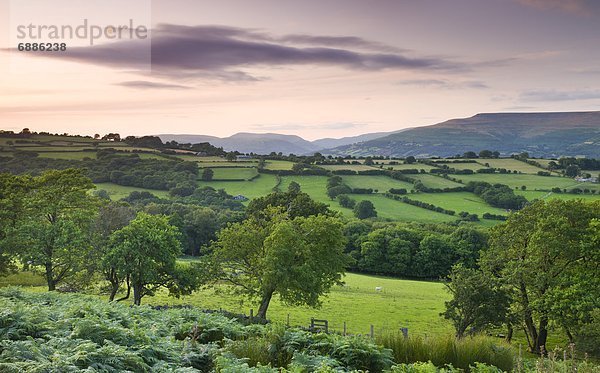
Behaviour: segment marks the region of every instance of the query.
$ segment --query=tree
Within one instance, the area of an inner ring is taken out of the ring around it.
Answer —
[[[479,157],[482,158],[493,158],[494,156],[493,152],[489,150],[481,150],[479,153]]]
[[[476,158],[478,157],[476,153],[472,151],[468,151],[463,154],[463,158],[471,159]]]
[[[55,290],[58,283],[73,276],[86,267],[86,260],[91,256],[90,228],[97,211],[98,200],[88,192],[95,187],[90,179],[85,176],[83,170],[77,169],[58,170],[48,171],[32,180],[29,193],[24,197],[25,211],[19,223],[16,234],[17,240],[16,244],[22,261],[35,266],[40,266],[44,267],[44,272],[49,291]]]
[[[488,276],[497,276],[504,286],[513,294],[511,302],[514,308],[519,310],[519,319],[523,323],[530,350],[539,354],[544,350],[549,331],[549,325],[553,323],[562,326],[570,339],[580,324],[591,318],[590,314],[593,309],[598,307],[600,296],[600,255],[598,251],[598,231],[600,227],[594,223],[600,216],[600,201],[586,202],[582,200],[563,201],[555,199],[548,202],[538,201],[528,206],[519,212],[509,216],[507,222],[493,228],[490,239],[491,247],[482,256],[481,265]]]
[[[201,177],[203,181],[210,181],[212,180],[214,175],[214,171],[210,168],[204,168],[202,173]]]
[[[294,181],[292,181],[288,186],[288,192],[293,193],[298,193],[301,191],[301,187],[300,184]]]
[[[237,159],[237,154],[234,152],[228,152],[225,157],[227,161],[236,161]]]
[[[374,206],[371,201],[367,200],[362,200],[355,205],[354,210],[354,215],[359,219],[365,219],[378,216]]]
[[[364,163],[365,165],[370,166],[374,165],[374,162],[372,157],[366,157]]]
[[[355,207],[356,203],[356,201],[347,195],[345,195],[347,194],[337,195],[337,199],[341,207],[349,208],[352,209]]]
[[[405,163],[408,164],[412,164],[416,162],[416,158],[413,156],[408,156],[407,158],[406,156]]]
[[[341,185],[335,186],[327,189],[327,193],[328,197],[332,200],[336,199],[336,197],[342,194],[347,194],[352,193],[352,189],[346,185]]]
[[[16,252],[14,238],[26,210],[25,202],[25,198],[33,186],[32,178],[28,176],[16,176],[9,174],[2,173],[0,176],[0,274],[5,274],[14,268],[12,259]]]
[[[280,209],[268,209],[265,213],[271,219],[263,219],[252,215],[243,222],[234,224],[222,230],[217,241],[213,245],[213,253],[211,259],[211,268],[219,269],[213,278],[232,283],[234,292],[260,301],[257,317],[266,318],[271,298],[277,293],[286,305],[307,305],[313,307],[320,306],[320,296],[327,293],[333,285],[340,284],[348,259],[343,252],[345,241],[341,223],[339,219],[322,215],[292,218]]]
[[[246,209],[247,215],[254,215],[258,216],[263,215],[265,210],[270,206],[275,207],[281,207],[285,209],[291,218],[302,216],[307,217],[313,215],[317,215],[321,214],[328,215],[332,215],[333,213],[326,204],[325,204],[312,200],[309,195],[303,192],[298,193],[294,192],[275,192],[265,196],[251,200]]]
[[[579,167],[580,166],[578,166],[574,164],[570,164],[572,165],[568,165],[565,169],[565,175],[569,177],[575,177],[579,175],[581,171]]]
[[[94,257],[89,261],[88,268],[89,272],[94,272],[99,271],[110,286],[109,301],[113,301],[124,279],[113,264],[104,261],[105,257],[110,249],[109,241],[112,233],[128,225],[130,221],[134,219],[136,214],[134,209],[126,203],[118,202],[112,202],[101,207],[92,227],[93,238],[91,241],[94,249],[93,253]]]
[[[420,277],[433,278],[447,275],[455,261],[456,257],[455,249],[451,242],[445,237],[439,235],[429,234],[420,242],[419,249],[415,256],[415,265]]]
[[[462,338],[469,327],[476,332],[480,332],[488,327],[501,325],[506,320],[509,304],[508,294],[502,289],[493,277],[487,276],[478,270],[467,268],[461,265],[456,265],[449,276],[449,281],[445,283],[447,291],[452,295],[452,299],[445,302],[446,310],[441,315],[452,322],[458,338]]]
[[[177,264],[176,260],[181,254],[181,250],[178,231],[176,227],[170,225],[166,216],[155,216],[140,212],[128,225],[116,231],[111,235],[110,242],[111,249],[106,256],[107,265],[113,266],[121,277],[126,277],[129,281],[133,290],[134,300],[134,305],[140,305],[143,297],[147,295],[153,295],[158,288],[165,287],[174,295],[189,294],[199,286],[198,276],[191,273],[189,268]]]

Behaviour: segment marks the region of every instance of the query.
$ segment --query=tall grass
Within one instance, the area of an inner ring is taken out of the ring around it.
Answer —
[[[452,365],[453,367],[468,370],[477,363],[482,363],[495,366],[504,371],[511,371],[515,364],[514,354],[510,346],[498,340],[483,336],[477,336],[458,339],[452,336],[442,336],[422,338],[418,336],[406,338],[398,332],[379,335],[376,339],[377,344],[392,350],[395,363],[431,362],[436,366]]]

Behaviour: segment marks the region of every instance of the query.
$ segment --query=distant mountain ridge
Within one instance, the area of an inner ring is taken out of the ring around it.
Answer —
[[[485,149],[498,151],[506,155],[522,152],[528,152],[533,156],[541,157],[582,156],[600,158],[600,111],[590,112],[519,113],[482,113],[469,118],[454,119],[431,126],[413,128],[408,130],[361,143],[346,145],[321,151],[325,154],[342,155],[378,155],[403,157],[411,155],[420,157],[435,156],[451,156],[469,151],[477,151]]]
[[[388,132],[372,133],[338,139],[329,138],[316,140],[312,142],[295,135],[287,135],[272,133],[267,133],[263,134],[242,132],[223,138],[208,135],[166,134],[157,135],[163,142],[175,140],[179,143],[195,143],[208,142],[215,146],[220,147],[227,151],[238,151],[244,153],[268,154],[272,152],[287,154],[305,155],[314,153],[322,149],[336,147],[374,139],[388,135],[394,132]]]
[[[439,156],[444,157],[462,154],[467,151],[493,150],[508,155],[525,151],[536,157],[584,156],[600,158],[600,111],[586,112],[512,113],[482,113],[468,118],[452,119],[435,125],[406,129],[393,132],[371,133],[338,139],[325,138],[310,142],[296,135],[240,133],[224,138],[202,135],[157,135],[164,141],[174,140],[180,143],[191,143],[208,142],[227,151],[239,151],[243,153],[270,154],[271,152],[302,155],[311,154],[318,151],[326,155],[351,155],[360,156],[379,155],[401,157],[412,155],[419,157]]]

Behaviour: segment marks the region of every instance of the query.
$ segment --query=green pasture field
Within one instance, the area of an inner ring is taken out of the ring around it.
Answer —
[[[384,165],[384,169],[388,169],[391,168],[394,170],[398,170],[415,169],[422,170],[422,169],[428,172],[432,169],[438,168],[427,164],[421,163],[415,163],[413,164],[406,164],[390,165],[388,164]]]
[[[14,150],[20,150],[38,152],[51,152],[55,151],[60,152],[82,152],[85,150],[95,150],[96,148],[89,146],[53,146],[41,145],[39,146],[23,146],[25,147],[18,146],[14,146]]]
[[[482,181],[494,184],[498,183],[507,185],[513,188],[519,188],[524,184],[528,190],[546,190],[548,191],[555,187],[570,189],[576,187],[600,190],[600,184],[588,183],[581,183],[570,178],[554,176],[543,176],[523,174],[475,174],[471,175],[456,175],[456,178],[460,180],[464,183],[471,181]]]
[[[457,220],[458,216],[451,216],[401,202],[391,199],[379,194],[367,195],[359,195],[355,194],[350,196],[357,201],[368,200],[372,202],[378,214],[378,218],[387,219],[394,221],[406,222],[410,222],[414,221],[436,223],[452,222]],[[343,210],[351,211],[348,208]]]
[[[532,174],[537,174],[538,171],[544,171],[544,169],[540,168],[518,160],[510,158],[488,159],[481,158],[476,161],[484,166],[487,162],[491,168],[504,168],[508,170],[514,171],[515,170],[523,173]]]
[[[320,309],[286,306],[276,296],[272,301],[267,314],[268,318],[276,322],[287,322],[288,313],[291,326],[309,326],[311,318],[328,319],[330,329],[343,331],[343,323],[346,322],[347,332],[366,334],[370,333],[370,325],[374,325],[376,333],[386,330],[397,330],[401,327],[409,327],[409,333],[422,335],[426,334],[433,335],[451,332],[453,327],[438,314],[444,310],[444,302],[450,298],[442,283],[396,279],[383,277],[348,273],[344,278],[345,286],[334,286],[329,295],[323,298],[323,304]],[[226,293],[227,285],[221,285],[214,289],[202,290],[180,298],[169,297],[166,291],[160,290],[155,297],[143,297],[142,303],[152,305],[175,305],[184,304],[206,309],[224,309],[232,312],[249,314],[251,308],[257,311],[257,304]],[[31,291],[45,291],[45,282],[42,276],[27,271],[6,277],[0,277],[0,287],[12,285],[31,286]],[[382,291],[376,291],[375,287],[382,287]]]
[[[557,193],[541,191],[523,191],[519,190],[514,192],[517,194],[522,195],[529,200],[540,199],[546,200],[557,199],[563,200],[582,199],[589,201],[600,200],[600,194],[577,194]]]
[[[421,174],[417,175],[406,175],[412,178],[421,181],[426,187],[433,188],[447,188],[459,187],[464,186],[451,180],[446,179],[439,176],[432,175],[428,174]],[[462,174],[458,176],[463,176]]]
[[[220,165],[225,166],[232,166],[234,167],[238,165],[242,166],[251,164],[259,162],[254,159],[248,159],[233,161],[228,161],[225,157],[209,156],[200,156],[183,154],[174,155],[174,156],[186,161],[194,161],[200,163],[214,163],[219,162]]]
[[[319,165],[319,167],[321,167],[325,169],[333,171],[336,170],[344,170],[361,171],[377,169],[380,167],[374,167],[361,164],[358,165],[354,164],[336,164],[334,165]]]
[[[507,212],[503,209],[492,207],[475,194],[468,192],[452,192],[448,193],[420,193],[407,195],[411,199],[426,202],[447,209],[456,211],[458,213],[462,211],[477,214],[481,219],[482,213],[489,213],[494,214],[507,215]]]
[[[544,168],[548,167],[548,164],[552,161],[557,162],[556,160],[548,159],[530,159],[537,162],[541,164]]]
[[[269,160],[265,161],[265,168],[271,170],[291,170],[294,163],[292,162],[280,160]]]
[[[209,186],[217,190],[223,189],[228,193],[234,196],[238,195],[242,195],[250,199],[260,197],[268,194],[272,192],[277,183],[276,176],[274,175],[262,174],[251,181],[198,181],[198,187]]]
[[[211,168],[214,172],[213,178],[215,181],[222,180],[240,180],[238,179],[248,180],[255,176],[259,173],[256,168],[251,168],[247,167],[243,168]],[[199,175],[202,176],[202,171],[201,169]]]
[[[127,197],[131,192],[136,191],[146,191],[151,193],[160,198],[168,198],[169,196],[168,192],[163,190],[154,190],[131,186],[123,186],[112,183],[96,183],[96,190],[100,190],[102,189],[107,191],[112,200],[118,200]]]
[[[285,176],[281,177],[282,181],[278,189],[283,192],[287,191],[289,184],[293,181],[301,185],[301,191],[308,194],[316,201],[325,203],[334,206],[338,205],[336,201],[332,201],[326,194],[327,176],[299,176],[294,175],[290,176]]]
[[[478,163],[439,163],[440,167],[442,165],[446,165],[450,168],[453,168],[457,170],[471,170],[475,172],[476,171],[487,167],[482,164]]]
[[[63,151],[61,152],[39,152],[39,157],[44,158],[62,159],[71,160],[82,160],[86,158],[96,159],[96,152],[68,151]]]
[[[376,175],[377,176],[355,175],[343,175],[342,177],[345,184],[352,188],[366,188],[377,189],[379,193],[387,192],[391,188],[403,188],[409,191],[413,189],[413,185],[407,182],[396,180],[386,176]]]
[[[234,169],[235,168],[239,169],[250,168],[256,168],[257,164],[258,163],[250,162],[225,162],[227,161],[221,162],[207,162],[197,161],[198,165],[198,167],[203,168],[210,167],[210,168],[214,167],[216,168],[220,167],[225,168],[230,168]]]

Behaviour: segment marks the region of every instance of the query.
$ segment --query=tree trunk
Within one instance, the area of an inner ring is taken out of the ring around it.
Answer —
[[[511,343],[513,335],[513,328],[512,324],[508,324],[507,327],[507,329],[506,342]]]
[[[574,343],[574,338],[571,332],[568,328],[565,328],[565,331],[568,337],[569,341],[570,344]]]
[[[544,355],[547,353],[546,346],[547,337],[548,333],[547,329],[548,323],[548,318],[545,316],[540,319],[538,331],[539,331],[538,337],[536,341],[535,351],[534,352],[538,354]]]
[[[126,281],[127,287],[127,291],[125,296],[119,299],[117,299],[117,302],[120,302],[129,299],[131,292],[131,284],[130,279],[128,274]]]
[[[50,262],[46,262],[45,265],[45,275],[47,282],[48,287],[48,291],[55,291],[56,289],[56,283],[53,277],[53,272],[52,263]]]
[[[257,315],[257,317],[264,319],[266,319],[267,310],[273,294],[275,290],[270,290],[265,292],[262,298],[260,306]]]
[[[134,305],[138,305],[137,306],[141,305],[141,300],[143,296],[143,286],[142,284],[134,283],[133,286],[134,301]]]
[[[113,302],[116,295],[118,291],[119,287],[117,284],[116,287],[114,283],[111,283],[111,291],[109,297],[109,302]]]
[[[528,343],[530,352],[535,352],[537,348],[538,334],[535,324],[533,320],[532,313],[530,308],[529,303],[526,286],[522,281],[520,284],[520,291],[523,305],[524,313],[523,318],[526,328],[525,330],[528,337]]]

